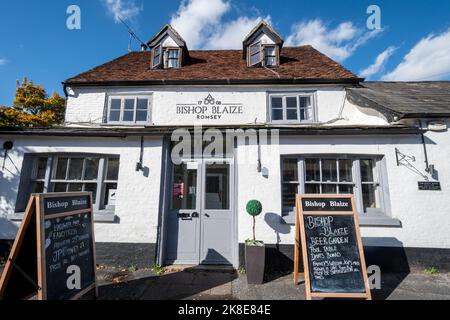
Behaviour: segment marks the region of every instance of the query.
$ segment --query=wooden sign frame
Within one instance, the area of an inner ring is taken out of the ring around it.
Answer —
[[[47,300],[47,294],[46,263],[45,232],[45,221],[51,219],[60,218],[80,214],[90,214],[91,216],[92,256],[93,261],[94,283],[85,288],[69,299],[72,300],[77,300],[94,289],[95,297],[98,298],[98,290],[96,270],[95,236],[94,233],[94,221],[92,199],[92,193],[88,192],[75,192],[71,193],[58,193],[36,194],[31,195],[20,227],[13,245],[0,281],[0,301],[4,296],[9,278],[15,266],[15,262],[19,254],[22,243],[28,226],[34,214],[36,218],[36,239],[37,261],[37,300]],[[82,197],[89,196],[89,208],[85,209],[45,215],[44,204],[45,199],[77,197]],[[29,281],[34,282],[31,275],[25,275]]]
[[[345,195],[327,194],[311,195],[296,195],[296,224],[294,267],[294,282],[297,286],[299,274],[298,271],[300,260],[299,256],[301,252],[303,259],[303,263],[306,294],[306,299],[311,300],[314,298],[363,298],[367,300],[372,300],[367,271],[362,242],[359,227],[359,220],[357,210],[356,211],[355,199],[353,195]],[[353,219],[355,227],[355,233],[361,266],[361,271],[363,278],[365,289],[365,293],[333,293],[311,292],[311,282],[309,270],[309,264],[306,243],[306,234],[304,222],[304,214],[311,215],[342,215],[351,216]],[[303,211],[303,198],[309,198],[344,199],[350,199],[352,206],[352,211]]]

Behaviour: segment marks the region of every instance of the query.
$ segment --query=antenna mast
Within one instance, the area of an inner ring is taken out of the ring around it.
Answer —
[[[119,16],[117,17],[119,20],[125,27],[126,27],[129,34],[130,38],[129,37],[128,51],[131,52],[131,47],[132,39],[135,39],[140,45],[143,50],[145,50],[147,49],[147,45],[141,40],[127,23]]]

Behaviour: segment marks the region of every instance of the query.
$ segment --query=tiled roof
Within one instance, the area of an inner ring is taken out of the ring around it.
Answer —
[[[178,82],[206,82],[210,81],[247,82],[259,82],[268,81],[276,83],[285,81],[312,82],[359,82],[359,78],[339,64],[310,46],[284,47],[281,53],[281,65],[273,69],[259,67],[248,68],[240,50],[214,50],[190,51],[190,61],[180,69],[154,70],[150,68],[151,53],[147,51],[130,53],[69,79],[64,82],[67,84],[80,84],[130,82],[159,82],[163,83]]]
[[[427,116],[446,117],[450,116],[450,81],[432,81],[428,82],[363,82],[360,87],[349,88],[348,90],[350,99],[357,104],[368,107],[375,108],[386,114],[400,118],[411,118]]]

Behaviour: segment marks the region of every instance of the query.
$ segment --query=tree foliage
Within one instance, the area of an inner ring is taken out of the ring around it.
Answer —
[[[40,85],[35,85],[33,81],[29,81],[25,78],[21,83],[17,82],[17,87],[13,106],[9,107],[0,107],[0,126],[17,127],[48,127],[62,124],[64,120],[65,103],[65,99],[55,92],[52,96],[48,96],[45,89]]]

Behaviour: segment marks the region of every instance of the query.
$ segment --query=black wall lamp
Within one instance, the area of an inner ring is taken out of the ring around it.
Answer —
[[[4,153],[3,161],[2,170],[4,170],[5,166],[6,159],[8,155],[8,151],[9,151],[13,148],[14,144],[12,141],[7,141],[3,143],[3,147]]]

